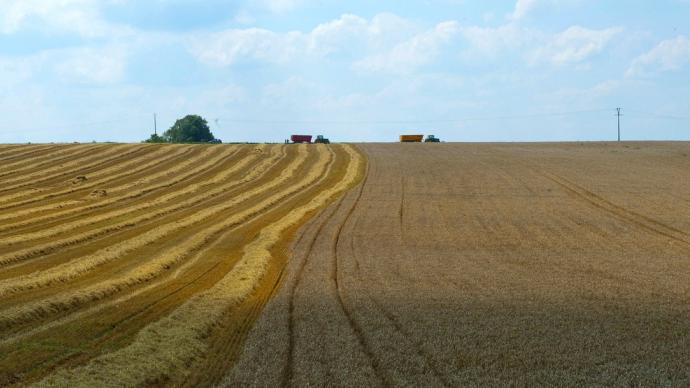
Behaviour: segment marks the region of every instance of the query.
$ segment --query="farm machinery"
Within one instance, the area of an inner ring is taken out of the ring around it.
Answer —
[[[321,144],[330,144],[330,142],[328,138],[326,138],[322,135],[317,135],[316,139],[314,142],[314,143]]]
[[[428,135],[425,140],[423,135],[400,135],[400,142],[416,142],[435,143],[440,142],[440,139],[438,138],[434,135]]]

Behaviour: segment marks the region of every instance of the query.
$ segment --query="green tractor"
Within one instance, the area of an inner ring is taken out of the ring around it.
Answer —
[[[328,138],[326,138],[322,135],[317,135],[316,139],[314,142],[314,143],[323,144],[330,144],[330,142]]]
[[[435,143],[440,142],[440,139],[436,137],[433,135],[428,135],[424,141],[426,143]]]

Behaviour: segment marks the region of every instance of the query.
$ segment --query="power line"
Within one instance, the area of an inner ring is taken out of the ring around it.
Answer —
[[[589,110],[585,110],[551,113],[494,116],[472,117],[438,120],[433,119],[425,120],[258,120],[240,119],[218,118],[215,120],[222,120],[227,122],[236,123],[267,124],[339,124],[424,124],[447,123],[455,123],[469,121],[482,121],[535,118],[546,117],[555,117],[579,114],[599,112],[608,112],[612,109],[593,109]]]
[[[666,119],[671,120],[686,120],[690,121],[690,117],[673,115],[665,115],[649,112],[640,111],[634,110],[627,110],[628,113],[638,113],[638,114],[650,116],[645,118],[649,118]]]

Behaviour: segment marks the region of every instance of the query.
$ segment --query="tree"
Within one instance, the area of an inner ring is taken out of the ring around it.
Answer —
[[[176,121],[174,125],[163,134],[163,139],[168,142],[173,143],[204,142],[212,142],[217,141],[211,132],[206,120],[197,115],[188,115],[183,118]]]

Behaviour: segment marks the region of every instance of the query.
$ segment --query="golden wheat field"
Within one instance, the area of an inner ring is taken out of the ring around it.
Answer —
[[[360,146],[368,157],[368,172],[363,183],[310,221],[297,238],[282,289],[271,299],[249,336],[241,356],[223,382],[229,386],[690,386],[690,143],[440,144],[368,144]]]
[[[198,145],[72,144],[68,145],[0,145],[0,386],[11,385],[67,386],[210,385],[223,377],[252,322],[281,278],[287,243],[301,223],[361,178],[365,161],[354,147],[346,145]]]
[[[128,144],[0,145],[0,386],[375,386],[690,386],[690,143],[623,143],[274,145],[134,145]]]

